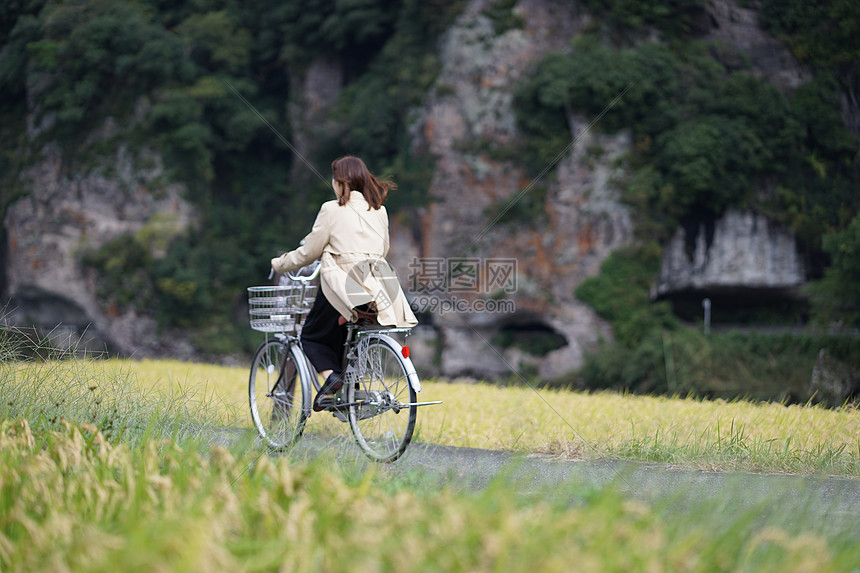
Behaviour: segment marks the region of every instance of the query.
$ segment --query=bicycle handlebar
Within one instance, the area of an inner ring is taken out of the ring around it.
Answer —
[[[295,280],[304,282],[308,282],[313,280],[319,275],[320,271],[321,265],[319,260],[318,260],[303,268],[303,269],[311,267],[314,267],[310,275],[306,276],[298,275],[294,275],[288,272],[287,274],[291,280]]]
[[[304,276],[300,274],[296,275],[287,272],[287,276],[292,280],[303,282],[308,282],[314,280],[319,274],[321,265],[319,260],[317,260],[303,268],[299,272],[305,269],[313,267],[313,269],[310,275]],[[268,280],[273,278],[275,273],[274,269],[270,269]]]

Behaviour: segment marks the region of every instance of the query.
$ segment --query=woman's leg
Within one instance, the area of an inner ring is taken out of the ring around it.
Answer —
[[[338,323],[339,314],[329,303],[320,288],[317,295],[312,308],[305,320],[301,333],[302,349],[316,370],[326,379],[331,372],[341,372],[343,351],[346,338],[346,328]]]

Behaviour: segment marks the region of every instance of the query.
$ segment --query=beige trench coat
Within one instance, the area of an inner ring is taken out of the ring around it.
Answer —
[[[351,191],[349,203],[340,207],[335,199],[323,204],[311,230],[300,247],[272,260],[272,268],[279,273],[294,271],[321,258],[320,280],[323,293],[335,309],[347,320],[356,320],[355,307],[371,302],[376,304],[379,323],[386,326],[409,327],[418,323],[404,295],[395,272],[385,259],[389,248],[388,217],[384,206],[377,210],[370,208],[361,192]]]

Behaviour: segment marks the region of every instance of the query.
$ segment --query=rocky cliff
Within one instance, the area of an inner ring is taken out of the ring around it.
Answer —
[[[805,282],[806,278],[801,256],[798,252],[794,235],[791,231],[756,213],[731,210],[718,220],[679,229],[664,250],[660,274],[654,288],[656,296],[692,290],[710,292],[748,289],[778,293],[792,290]]]
[[[146,232],[157,239],[154,248],[182,232],[194,220],[192,207],[183,197],[183,186],[164,182],[160,157],[149,149],[132,153],[122,144],[91,168],[79,166],[70,169],[56,145],[47,145],[33,164],[23,172],[22,183],[31,192],[9,207],[4,224],[7,231],[6,260],[6,289],[9,301],[3,321],[8,325],[37,327],[49,335],[55,346],[62,348],[74,347],[96,351],[108,350],[138,357],[164,353],[176,356],[191,355],[190,345],[181,340],[167,340],[160,337],[153,317],[133,310],[125,311],[105,306],[96,295],[95,277],[80,262],[83,255],[122,235]],[[111,119],[92,138],[106,140],[116,133]]]
[[[472,257],[487,261],[509,257],[518,261],[517,290],[507,295],[516,308],[511,313],[473,312],[433,314],[432,327],[423,333],[437,351],[436,369],[443,375],[510,375],[512,368],[552,378],[581,366],[584,352],[594,347],[599,339],[612,337],[605,324],[572,295],[576,286],[596,272],[608,253],[632,240],[631,218],[612,183],[615,160],[632,150],[628,133],[611,136],[588,130],[589,117],[568,117],[572,148],[560,150],[556,172],[540,181],[530,181],[514,163],[498,159],[467,144],[471,141],[508,142],[517,137],[511,106],[512,88],[539,58],[549,51],[569,49],[569,40],[590,23],[588,14],[560,10],[549,1],[520,1],[514,10],[522,17],[523,26],[496,36],[484,10],[489,2],[473,1],[446,35],[441,51],[443,70],[415,125],[416,145],[424,145],[436,157],[436,170],[430,191],[433,201],[418,221],[412,221],[413,233],[402,232],[396,264],[403,274],[411,258]],[[705,231],[697,235],[696,250],[690,255],[682,228],[667,249],[658,289],[661,294],[727,281],[739,288],[792,287],[806,280],[792,234],[754,214],[729,214],[719,225],[713,242],[704,243]],[[736,6],[731,0],[713,0],[703,7],[697,33],[720,49],[723,58],[748,59],[755,73],[789,91],[810,77],[784,46],[758,28],[755,10]],[[488,343],[507,330],[517,334],[517,329],[550,331],[564,338],[562,344],[543,356],[534,356],[516,347],[491,349]],[[540,193],[541,185],[546,185],[545,196],[538,200],[544,213],[493,220],[493,205],[505,204],[516,214]],[[463,298],[463,293],[448,293],[448,298]]]
[[[470,143],[490,140],[502,146],[517,137],[512,106],[513,90],[522,76],[548,51],[567,49],[570,39],[589,23],[588,15],[559,10],[551,1],[527,0],[518,4],[514,11],[522,17],[522,26],[498,35],[484,11],[489,2],[472,1],[443,39],[441,50],[442,70],[414,125],[416,145],[424,146],[436,158],[436,169],[430,188],[431,202],[418,219],[410,222],[414,232],[402,232],[394,262],[402,275],[414,260],[443,260],[450,280],[458,257],[474,261],[478,266],[506,260],[516,260],[516,288],[504,295],[514,305],[497,312],[477,309],[472,303],[498,295],[486,281],[463,293],[450,288],[422,293],[419,285],[407,283],[417,301],[468,301],[465,312],[432,313],[432,332],[423,334],[435,339],[438,372],[446,376],[470,375],[484,376],[511,375],[513,370],[537,371],[543,377],[555,377],[580,366],[585,352],[610,333],[590,308],[574,299],[573,289],[586,277],[597,272],[601,261],[615,248],[631,240],[632,228],[627,210],[617,201],[617,192],[610,183],[612,160],[631,148],[628,135],[606,136],[587,131],[587,118],[570,117],[569,126],[574,146],[560,150],[557,176],[531,181],[515,162],[499,159]],[[562,337],[562,345],[539,358],[513,346],[502,352],[488,344],[504,329],[540,331]],[[585,149],[600,147],[604,159],[596,163],[588,157]],[[499,219],[494,215],[500,206],[510,209]],[[523,215],[527,203],[538,207]]]
[[[553,378],[580,367],[585,353],[611,334],[607,325],[573,295],[575,287],[594,274],[611,251],[632,241],[631,216],[614,185],[621,158],[632,150],[630,134],[607,135],[588,129],[591,118],[568,115],[571,147],[558,150],[557,164],[534,181],[515,160],[494,152],[519,138],[512,105],[515,86],[547,52],[569,50],[570,40],[593,23],[587,12],[548,0],[520,0],[512,10],[517,24],[500,30],[491,16],[491,0],[469,0],[459,18],[444,34],[438,48],[441,70],[411,124],[413,146],[436,159],[427,204],[412,215],[392,218],[392,260],[410,297],[424,313],[413,344],[424,348],[413,354],[426,374],[492,376],[509,375],[512,370]],[[152,150],[133,153],[121,145],[92,168],[68,167],[57,148],[48,146],[22,177],[31,194],[10,206],[5,222],[8,236],[6,294],[12,302],[6,322],[37,325],[62,334],[68,344],[81,340],[138,356],[158,354],[191,356],[191,346],[171,340],[168,347],[156,334],[155,321],[147,314],[107,307],[97,297],[93,278],[80,263],[81,254],[121,235],[152,231],[168,239],[194,223],[193,209],[183,198],[183,187],[164,182],[160,158]],[[736,214],[719,224],[712,238],[704,231],[693,240],[682,231],[667,248],[658,293],[725,280],[727,267],[735,268],[738,285],[763,284],[795,285],[803,277],[791,238],[754,214]],[[697,34],[722,43],[725,57],[748,58],[758,73],[788,90],[809,77],[782,45],[757,29],[754,10],[737,7],[731,0],[712,0],[701,10]],[[322,57],[292,79],[288,108],[297,147],[303,154],[314,146],[314,128],[337,101],[345,76],[341,63]],[[554,341],[541,350],[497,342],[507,334],[516,339],[518,334],[537,333]],[[506,282],[494,281],[490,268],[514,270]],[[99,137],[109,140],[113,128],[109,119]],[[295,162],[294,179],[305,177],[304,166]],[[440,312],[459,302],[466,304],[454,312]]]

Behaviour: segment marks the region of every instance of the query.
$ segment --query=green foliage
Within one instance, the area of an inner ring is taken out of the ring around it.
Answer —
[[[811,398],[810,381],[813,368],[821,348],[845,364],[860,364],[860,340],[850,337],[781,334],[776,335],[729,333],[706,336],[692,330],[681,329],[671,332],[652,331],[634,347],[604,344],[600,352],[588,356],[580,374],[588,389],[610,388],[643,393],[689,395],[717,398],[804,402]]]
[[[797,88],[791,103],[791,112],[803,129],[791,161],[785,164],[785,174],[779,179],[775,195],[763,205],[764,210],[791,227],[800,237],[817,251],[821,248],[821,237],[844,228],[858,211],[858,183],[860,179],[860,139],[847,130],[841,118],[839,88],[834,79],[823,74],[812,81]]]
[[[156,249],[139,238],[125,237],[88,256],[86,264],[100,273],[100,292],[119,309],[139,304],[142,312],[154,312],[162,325],[192,328],[209,349],[226,349],[239,338],[230,317],[248,285],[265,281],[269,258],[293,247],[308,230],[320,203],[331,196],[325,182],[296,176],[294,152],[261,122],[258,112],[288,141],[293,141],[286,99],[313,58],[333,58],[343,65],[347,85],[332,123],[333,135],[315,134],[321,145],[308,152],[314,164],[325,167],[335,156],[348,152],[363,156],[374,171],[392,175],[402,188],[392,194],[391,207],[422,201],[433,172],[432,156],[413,147],[406,132],[408,111],[421,99],[437,74],[435,40],[460,10],[462,2],[369,0],[279,2],[219,0],[179,3],[168,0],[13,0],[0,7],[0,31],[3,50],[0,60],[0,161],[3,208],[18,195],[13,182],[30,152],[24,119],[31,110],[42,130],[36,149],[49,140],[62,144],[65,164],[72,170],[100,163],[120,144],[130,149],[157,148],[168,170],[167,180],[184,182],[198,208],[199,225],[183,238],[171,235]],[[114,118],[119,131],[110,145],[89,139],[106,117]],[[251,109],[233,92],[235,88],[257,111]],[[39,106],[27,111],[28,98]]]
[[[155,288],[152,277],[154,261],[148,249],[132,236],[126,235],[104,244],[96,251],[84,254],[82,261],[84,265],[97,271],[97,284],[96,293],[99,299],[109,312],[123,311],[132,306],[145,309],[153,304],[155,295]]]
[[[842,321],[845,326],[860,328],[860,254],[860,215],[857,215],[844,230],[826,235],[823,240],[824,249],[831,256],[831,266],[826,270],[824,278],[811,286],[813,304],[821,322]]]
[[[600,274],[585,280],[575,291],[576,297],[591,306],[603,318],[610,322],[617,342],[628,349],[635,348],[651,333],[675,328],[676,322],[667,303],[651,303],[649,291],[652,279],[658,269],[660,258],[660,248],[654,244],[642,247],[630,247],[615,251],[602,263]]]
[[[834,71],[854,82],[854,88],[858,87],[856,83],[860,76],[860,6],[852,0],[833,0],[826,2],[808,2],[801,0],[763,0],[759,14],[761,27],[788,42],[795,56],[803,62],[809,62],[820,68]]]
[[[595,353],[586,355],[584,363],[578,374],[587,389],[608,389],[655,394],[668,392],[669,386],[666,381],[665,367],[662,350],[662,341],[660,333],[653,333],[632,348],[621,344],[603,343]]]
[[[399,6],[391,0],[354,0],[335,2],[316,0],[301,2],[284,2],[272,7],[271,3],[258,0],[252,3],[258,12],[270,23],[260,22],[262,26],[277,34],[281,39],[271,38],[272,42],[281,43],[278,57],[298,69],[302,69],[320,54],[344,56],[351,55],[358,62],[373,55],[393,31]]]
[[[192,14],[177,27],[176,31],[190,49],[190,55],[202,68],[215,69],[231,74],[237,73],[249,64],[251,36],[249,31],[236,26],[234,17],[225,11],[221,11]]]
[[[612,30],[620,37],[636,31],[642,36],[651,28],[656,28],[669,38],[679,38],[690,31],[693,17],[700,14],[706,2],[702,0],[585,0],[584,5],[593,13],[603,18]]]
[[[395,31],[369,65],[368,70],[341,94],[335,116],[342,128],[335,136],[338,145],[328,147],[333,151],[359,154],[376,171],[391,174],[401,187],[392,196],[392,207],[425,203],[432,173],[432,155],[414,148],[412,138],[407,129],[410,122],[409,114],[423,99],[436,78],[440,66],[435,47],[438,35],[461,9],[461,3],[423,2],[412,0],[402,6],[395,27]],[[439,10],[435,13],[431,12],[432,7]]]
[[[525,23],[523,17],[514,11],[519,0],[495,0],[487,5],[482,11],[482,14],[486,16],[492,21],[495,34],[500,36],[510,30],[523,28]]]
[[[658,269],[660,250],[655,244],[648,247],[622,249],[615,252],[604,261],[599,275],[586,280],[575,290],[576,297],[593,307],[598,314],[612,324],[616,343],[603,343],[597,353],[587,356],[579,375],[589,389],[607,388],[645,393],[663,393],[712,397],[803,402],[810,398],[809,383],[813,367],[822,348],[837,359],[847,364],[860,364],[860,340],[850,337],[738,334],[704,336],[696,331],[680,328],[667,302],[651,303],[649,296],[650,285]],[[860,244],[860,225],[855,229],[825,242],[844,251],[845,258],[834,263],[834,268],[845,266],[846,275],[836,282],[841,285],[856,285],[859,279],[855,251]],[[826,293],[823,300],[846,300],[856,305],[856,289],[850,288],[836,293]]]
[[[77,130],[88,126],[116,105],[118,101],[149,89],[170,77],[185,67],[180,42],[144,12],[141,6],[128,2],[113,2],[106,0],[87,0],[74,3],[47,2],[39,15],[41,39],[29,42],[27,48],[31,68],[28,73],[31,96],[38,99],[43,117],[51,114],[55,123],[52,135],[67,138],[75,136]]]
[[[860,209],[860,139],[845,127],[840,108],[845,85],[824,72],[789,96],[745,70],[725,64],[702,44],[690,41],[676,44],[677,49],[649,40],[627,49],[612,48],[594,35],[583,36],[573,42],[571,54],[549,54],[517,91],[515,101],[519,124],[526,137],[528,152],[525,156],[534,172],[551,162],[575,135],[569,126],[578,113],[588,119],[604,115],[595,129],[632,131],[636,149],[629,157],[626,177],[619,181],[623,200],[633,208],[637,235],[644,240],[665,241],[684,220],[692,216],[718,216],[729,207],[754,208],[791,227],[802,242],[813,277],[821,272],[826,261],[822,251],[822,237],[844,229]],[[636,349],[653,358],[657,345],[638,347],[648,334],[652,307],[644,286],[636,300],[623,304],[610,298],[612,280],[597,278],[586,282],[576,293],[612,323],[623,353]],[[856,284],[846,271],[832,271],[822,283],[820,301],[830,300],[853,323],[854,298],[848,295]],[[640,275],[647,286],[657,267]],[[622,286],[627,276],[623,273],[613,279]]]
[[[529,80],[519,87],[516,100],[519,124],[527,136],[535,165],[546,165],[570,137],[566,121],[569,110],[591,119],[606,111],[599,128],[612,131],[631,127],[638,151],[631,159],[632,174],[623,185],[624,199],[636,209],[641,229],[663,229],[659,236],[667,236],[685,215],[697,209],[719,214],[730,205],[746,205],[758,200],[754,192],[766,180],[796,181],[795,173],[789,173],[789,166],[804,163],[798,156],[804,141],[804,121],[823,121],[832,129],[831,119],[792,113],[792,104],[776,88],[743,71],[730,71],[693,43],[682,55],[661,44],[646,41],[635,48],[616,50],[587,36],[575,42],[573,55],[552,54],[546,57]],[[851,140],[843,130],[830,145],[843,162]],[[624,96],[607,108],[623,92]],[[830,154],[825,161],[835,161]]]

